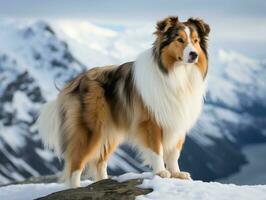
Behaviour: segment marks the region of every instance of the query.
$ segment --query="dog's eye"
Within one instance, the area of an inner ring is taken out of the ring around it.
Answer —
[[[177,41],[181,43],[184,43],[184,40],[182,38],[178,38]]]
[[[194,43],[197,43],[198,41],[198,39],[196,39],[195,38]]]

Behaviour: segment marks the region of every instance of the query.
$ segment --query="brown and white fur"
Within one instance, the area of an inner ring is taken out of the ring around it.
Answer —
[[[97,67],[81,74],[68,84],[59,94],[57,99],[44,105],[39,118],[39,130],[45,144],[54,149],[59,156],[63,156],[65,163],[65,176],[69,182],[71,187],[79,187],[81,174],[85,166],[89,164],[90,176],[97,180],[107,178],[107,160],[121,142],[125,140],[134,146],[138,147],[144,161],[152,167],[153,173],[163,177],[170,177],[186,179],[190,178],[189,173],[181,172],[177,162],[185,139],[185,135],[194,124],[201,112],[205,87],[205,79],[208,67],[207,48],[207,39],[210,29],[206,23],[199,19],[190,18],[185,22],[180,22],[177,17],[169,17],[157,23],[156,32],[156,39],[152,48],[140,54],[135,61],[116,66]]]

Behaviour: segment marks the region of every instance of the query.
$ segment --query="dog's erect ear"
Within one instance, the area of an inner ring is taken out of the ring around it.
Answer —
[[[206,24],[203,20],[196,18],[197,19],[193,18],[189,18],[188,21],[188,22],[192,24],[196,27],[199,34],[204,36],[208,36],[209,32],[210,32],[210,28],[208,24]]]
[[[157,35],[165,33],[169,28],[178,22],[178,17],[168,17],[163,20],[158,22],[156,27],[156,31],[155,34],[157,34]]]

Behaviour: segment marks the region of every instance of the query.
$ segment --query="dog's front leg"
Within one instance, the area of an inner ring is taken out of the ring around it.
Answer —
[[[189,173],[187,172],[180,171],[179,165],[178,164],[178,160],[180,156],[180,153],[182,149],[184,141],[184,138],[180,138],[176,146],[175,146],[169,150],[169,149],[163,153],[166,155],[164,157],[167,169],[168,169],[171,174],[171,177],[175,178],[184,179],[191,179],[191,177]]]
[[[152,170],[153,168],[153,173],[160,176],[160,177],[165,178],[169,178],[171,175],[167,169],[166,170],[163,158],[163,154],[162,152],[164,151],[162,151],[158,153],[154,152],[150,152],[151,164]]]
[[[142,145],[141,146],[145,148],[141,150],[144,161],[152,167],[153,171],[154,174],[158,175],[163,178],[170,177],[170,174],[168,170],[166,170],[163,157],[162,133],[162,132],[161,128],[157,125],[157,123],[152,120],[148,120],[143,122],[140,124],[139,135],[141,137],[140,141],[142,141]]]

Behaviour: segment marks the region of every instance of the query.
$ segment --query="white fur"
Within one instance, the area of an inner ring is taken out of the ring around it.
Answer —
[[[189,60],[189,56],[190,52],[194,52],[198,53],[196,49],[192,43],[191,40],[190,36],[191,32],[190,34],[190,30],[186,25],[184,32],[185,30],[186,35],[187,33],[188,43],[184,50],[183,57],[184,62],[186,62],[186,64]],[[194,63],[196,63],[198,59],[199,58],[195,59]]]
[[[188,43],[184,50],[183,57],[184,62],[188,63],[190,58],[190,54],[191,52],[195,52],[198,53],[193,44],[192,43]],[[192,62],[195,63],[198,61],[198,57]]]
[[[98,164],[97,173],[97,180],[107,179],[108,178],[107,169],[107,162],[102,162],[99,166]]]
[[[38,128],[43,142],[45,146],[49,148],[54,150],[58,157],[61,156],[60,143],[60,130],[59,132],[60,125],[60,121],[57,101],[52,101],[45,104],[44,104],[42,108],[41,107],[40,115],[38,119]]]
[[[164,162],[163,157],[163,153],[157,154],[151,150],[147,148],[143,148],[142,147],[141,152],[142,160],[143,158],[145,164],[147,164],[151,167],[152,167],[154,174],[158,173],[165,170]]]
[[[97,180],[97,173],[96,175],[97,170],[97,166],[95,162],[93,161],[92,161],[88,163],[86,167],[86,172],[85,172],[88,178],[91,178],[93,180]]]
[[[200,113],[202,108],[204,90],[205,90],[204,82],[201,74],[198,68],[195,64],[186,64],[174,66],[172,71],[167,74],[163,74],[160,70],[158,66],[154,61],[151,48],[140,55],[137,59],[134,66],[134,77],[136,86],[145,104],[154,115],[156,120],[161,126],[163,129],[163,147],[171,148],[177,144],[179,138],[183,136],[194,124]]]
[[[71,188],[75,188],[80,187],[80,184],[81,172],[82,174],[81,170],[77,170],[73,172],[71,176],[70,185]]]
[[[166,151],[164,155],[164,158],[167,169],[168,170],[172,173],[179,172],[180,172],[180,169],[177,161],[179,158],[180,154],[180,150],[176,149],[178,148],[174,148],[170,151]]]
[[[154,173],[158,173],[164,170],[165,170],[164,162],[162,154],[161,155],[159,154],[153,153],[155,152],[150,151],[151,166],[152,166]]]
[[[186,26],[184,30],[186,34],[188,39],[188,43],[191,43],[190,34],[191,34],[190,30],[188,26]]]

